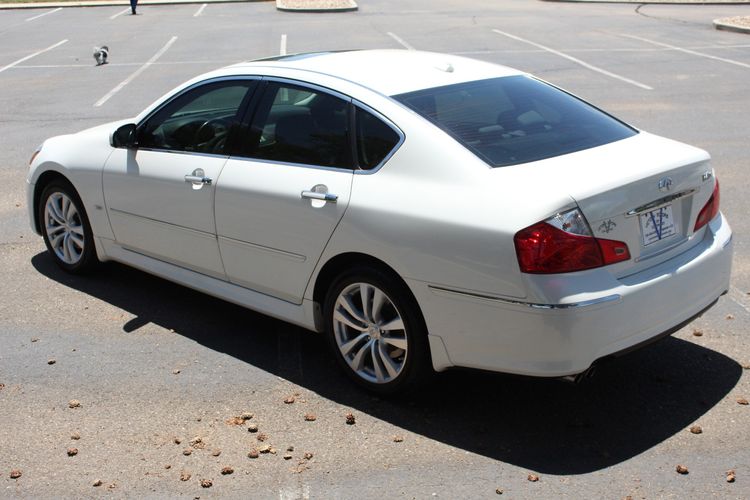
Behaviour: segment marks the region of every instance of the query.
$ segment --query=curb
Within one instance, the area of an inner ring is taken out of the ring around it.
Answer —
[[[750,27],[737,24],[730,21],[725,18],[715,19],[713,22],[715,29],[739,33],[750,34]]]
[[[303,2],[304,6],[295,6],[295,0],[276,0],[276,6],[277,10],[287,12],[315,13],[336,12],[349,12],[358,10],[358,4],[353,0],[315,0]]]
[[[60,2],[53,1],[49,2],[19,3],[0,3],[0,11],[16,9],[20,10],[54,8],[85,7],[130,6],[129,0],[84,0],[80,1]],[[267,2],[272,0],[138,0],[138,6],[161,5],[195,4],[212,3],[252,3]]]

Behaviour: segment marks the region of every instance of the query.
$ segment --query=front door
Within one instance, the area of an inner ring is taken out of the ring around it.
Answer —
[[[301,303],[305,288],[320,256],[349,202],[353,172],[352,150],[349,132],[351,102],[347,98],[316,88],[270,80],[257,108],[243,154],[229,159],[222,172],[217,185],[215,210],[219,247],[228,278],[232,282],[295,303]]]
[[[225,148],[239,121],[245,102],[257,82],[245,79],[224,79],[195,86],[182,93],[138,126],[137,148],[117,148],[104,167],[103,186],[110,222],[117,242],[128,249],[215,277],[225,278],[217,241],[213,207],[216,182],[228,158]]]

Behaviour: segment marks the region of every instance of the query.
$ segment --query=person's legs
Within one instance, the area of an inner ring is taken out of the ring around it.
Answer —
[[[134,16],[136,13],[137,0],[130,0],[131,11]]]

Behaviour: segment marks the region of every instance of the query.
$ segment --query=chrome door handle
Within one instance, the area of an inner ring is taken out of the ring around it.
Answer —
[[[339,196],[334,194],[328,193],[321,193],[313,191],[302,191],[301,196],[303,198],[318,200],[322,200],[328,202],[336,203]]]
[[[212,183],[212,179],[208,177],[195,175],[185,175],[184,178],[186,182],[206,184],[211,185]]]

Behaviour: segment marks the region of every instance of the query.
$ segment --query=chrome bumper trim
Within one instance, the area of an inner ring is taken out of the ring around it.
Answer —
[[[432,292],[466,297],[476,299],[480,299],[495,302],[508,304],[525,306],[533,309],[558,310],[574,309],[588,307],[599,304],[618,301],[622,297],[618,294],[614,294],[599,298],[574,303],[556,304],[549,304],[535,303],[512,299],[450,289],[432,285],[428,285]]]

